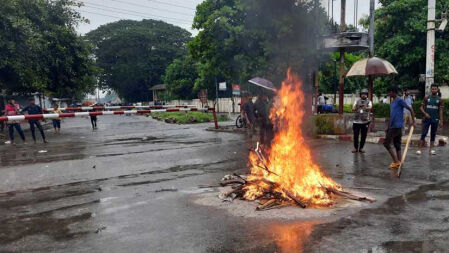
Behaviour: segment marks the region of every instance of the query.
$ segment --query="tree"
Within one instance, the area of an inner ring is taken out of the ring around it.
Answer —
[[[333,89],[338,89],[339,62],[340,54],[337,52],[329,55],[324,54],[320,62],[324,63],[320,66],[319,79],[319,91],[328,94],[332,94],[336,91]],[[366,77],[353,77],[345,79],[344,93],[353,93],[366,87],[367,79]],[[349,71],[349,70],[354,63],[362,58],[363,54],[361,55],[349,53],[345,53],[345,71]]]
[[[75,26],[84,20],[72,7],[80,5],[74,1],[66,0],[55,1],[45,0],[10,0],[1,2],[0,9],[0,24],[2,28],[0,32],[0,88],[5,89],[9,93],[27,93],[36,91],[50,93],[55,96],[68,97],[80,97],[85,93],[92,91],[95,84],[94,74],[95,70],[92,59],[89,58],[90,52],[89,45],[78,36],[75,30]]]
[[[301,1],[291,0],[281,1],[259,0],[207,0],[198,5],[193,27],[199,30],[198,35],[188,44],[189,52],[194,60],[198,61],[199,67],[199,77],[195,84],[195,88],[206,88],[210,91],[215,91],[215,80],[241,83],[255,76],[263,76],[278,84],[284,79],[287,68],[292,67],[295,72],[304,74],[309,73],[315,61],[317,36],[325,29],[326,17],[322,8],[313,8],[313,1]]]
[[[387,78],[377,79],[375,83],[375,89],[377,93],[384,92],[389,85],[394,84],[399,85],[403,88],[418,88],[418,76],[425,73],[426,51],[427,9],[427,0],[380,0],[382,6],[376,10],[375,45],[375,54],[390,61],[398,71],[399,75]],[[446,30],[445,32],[437,33],[435,53],[435,82],[440,83],[447,83],[449,80],[449,42],[447,39],[449,32]],[[437,1],[437,17],[441,15],[441,11],[444,11],[449,1]]]
[[[101,86],[116,91],[119,96],[129,102],[144,101],[149,100],[151,95],[149,88],[162,82],[162,77],[166,68],[173,60],[186,54],[186,43],[191,39],[191,35],[188,31],[161,21],[151,20],[134,21],[128,20],[123,20],[117,22],[106,24],[93,31],[89,32],[85,37],[96,46],[94,52],[96,59],[96,65],[103,71],[98,77]]]
[[[164,82],[167,86],[169,93],[179,98],[184,99],[191,99],[195,97],[194,88],[194,84],[198,77],[198,65],[191,57],[187,56],[182,58],[174,60],[174,62],[167,67],[165,74],[163,78]]]

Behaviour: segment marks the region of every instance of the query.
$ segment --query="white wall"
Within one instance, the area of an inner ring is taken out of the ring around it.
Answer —
[[[229,112],[233,112],[233,106],[232,99],[230,98],[219,98],[218,101],[218,112],[224,112],[228,113]],[[200,100],[198,99],[195,99],[191,100],[176,100],[168,101],[167,105],[168,104],[175,105],[183,105],[185,104],[190,105],[194,105],[199,108],[203,106]],[[235,98],[234,107],[234,112],[239,113],[240,111],[240,107],[239,102],[240,104],[240,98]],[[212,100],[208,100],[208,106],[210,107],[214,107],[214,101]]]

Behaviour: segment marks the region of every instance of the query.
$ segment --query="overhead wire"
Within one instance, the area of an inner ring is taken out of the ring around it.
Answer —
[[[189,7],[175,4],[169,3],[164,2],[156,0],[146,0],[149,2],[153,2],[169,6],[181,8],[185,9],[194,10],[196,9]]]
[[[134,3],[130,3],[125,1],[117,0],[109,0],[111,1],[126,4],[132,6],[140,7],[149,9],[154,10],[160,11],[167,12],[175,14],[182,15],[186,16],[193,17],[194,13],[188,13],[176,11],[154,7],[151,6]],[[92,3],[85,0],[83,2],[92,4],[94,3]],[[95,4],[98,5],[100,4]]]
[[[158,18],[171,20],[176,21],[187,22],[189,23],[193,21],[188,20],[170,17],[161,16],[157,15],[141,13],[139,14],[133,14],[129,12],[139,13],[140,12],[131,11],[120,9],[120,11],[116,10],[112,10],[98,7],[92,6],[86,6],[88,5],[80,7],[80,9],[81,9],[85,7],[113,13],[122,14],[133,16],[135,16],[145,18]],[[115,9],[119,9],[120,8],[108,7],[107,8]]]

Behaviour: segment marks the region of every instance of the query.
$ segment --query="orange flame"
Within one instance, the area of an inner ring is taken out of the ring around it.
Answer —
[[[287,198],[285,191],[286,190],[308,205],[323,206],[328,206],[333,203],[332,197],[325,188],[341,189],[341,187],[330,178],[323,173],[318,165],[313,161],[310,148],[305,143],[301,127],[303,123],[304,111],[304,102],[305,98],[302,89],[302,83],[297,75],[292,74],[290,68],[287,73],[287,78],[282,84],[282,88],[278,90],[275,104],[271,110],[270,114],[270,118],[275,127],[276,132],[266,163],[269,171],[263,169],[263,165],[258,156],[252,152],[249,157],[250,162],[252,166],[249,180],[256,180],[262,178],[278,184],[280,189],[275,189]],[[262,181],[261,183],[247,185],[244,198],[253,200],[263,196],[268,188],[270,186]]]

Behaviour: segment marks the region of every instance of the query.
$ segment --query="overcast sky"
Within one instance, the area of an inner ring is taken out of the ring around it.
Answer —
[[[135,20],[150,19],[155,19],[164,21],[184,28],[195,34],[197,34],[191,28],[196,6],[204,0],[80,0],[86,5],[79,9],[80,13],[86,18],[90,20],[90,24],[80,24],[77,31],[84,34],[104,24],[117,21],[121,19],[131,19]],[[354,24],[354,0],[347,0],[346,24]],[[369,14],[369,0],[358,0],[359,4],[358,9],[358,19],[364,14]],[[340,18],[340,8],[341,0],[334,0],[334,19],[339,22]],[[320,0],[324,8],[328,10],[328,3],[332,3],[332,0]],[[330,8],[330,16],[332,8]]]

